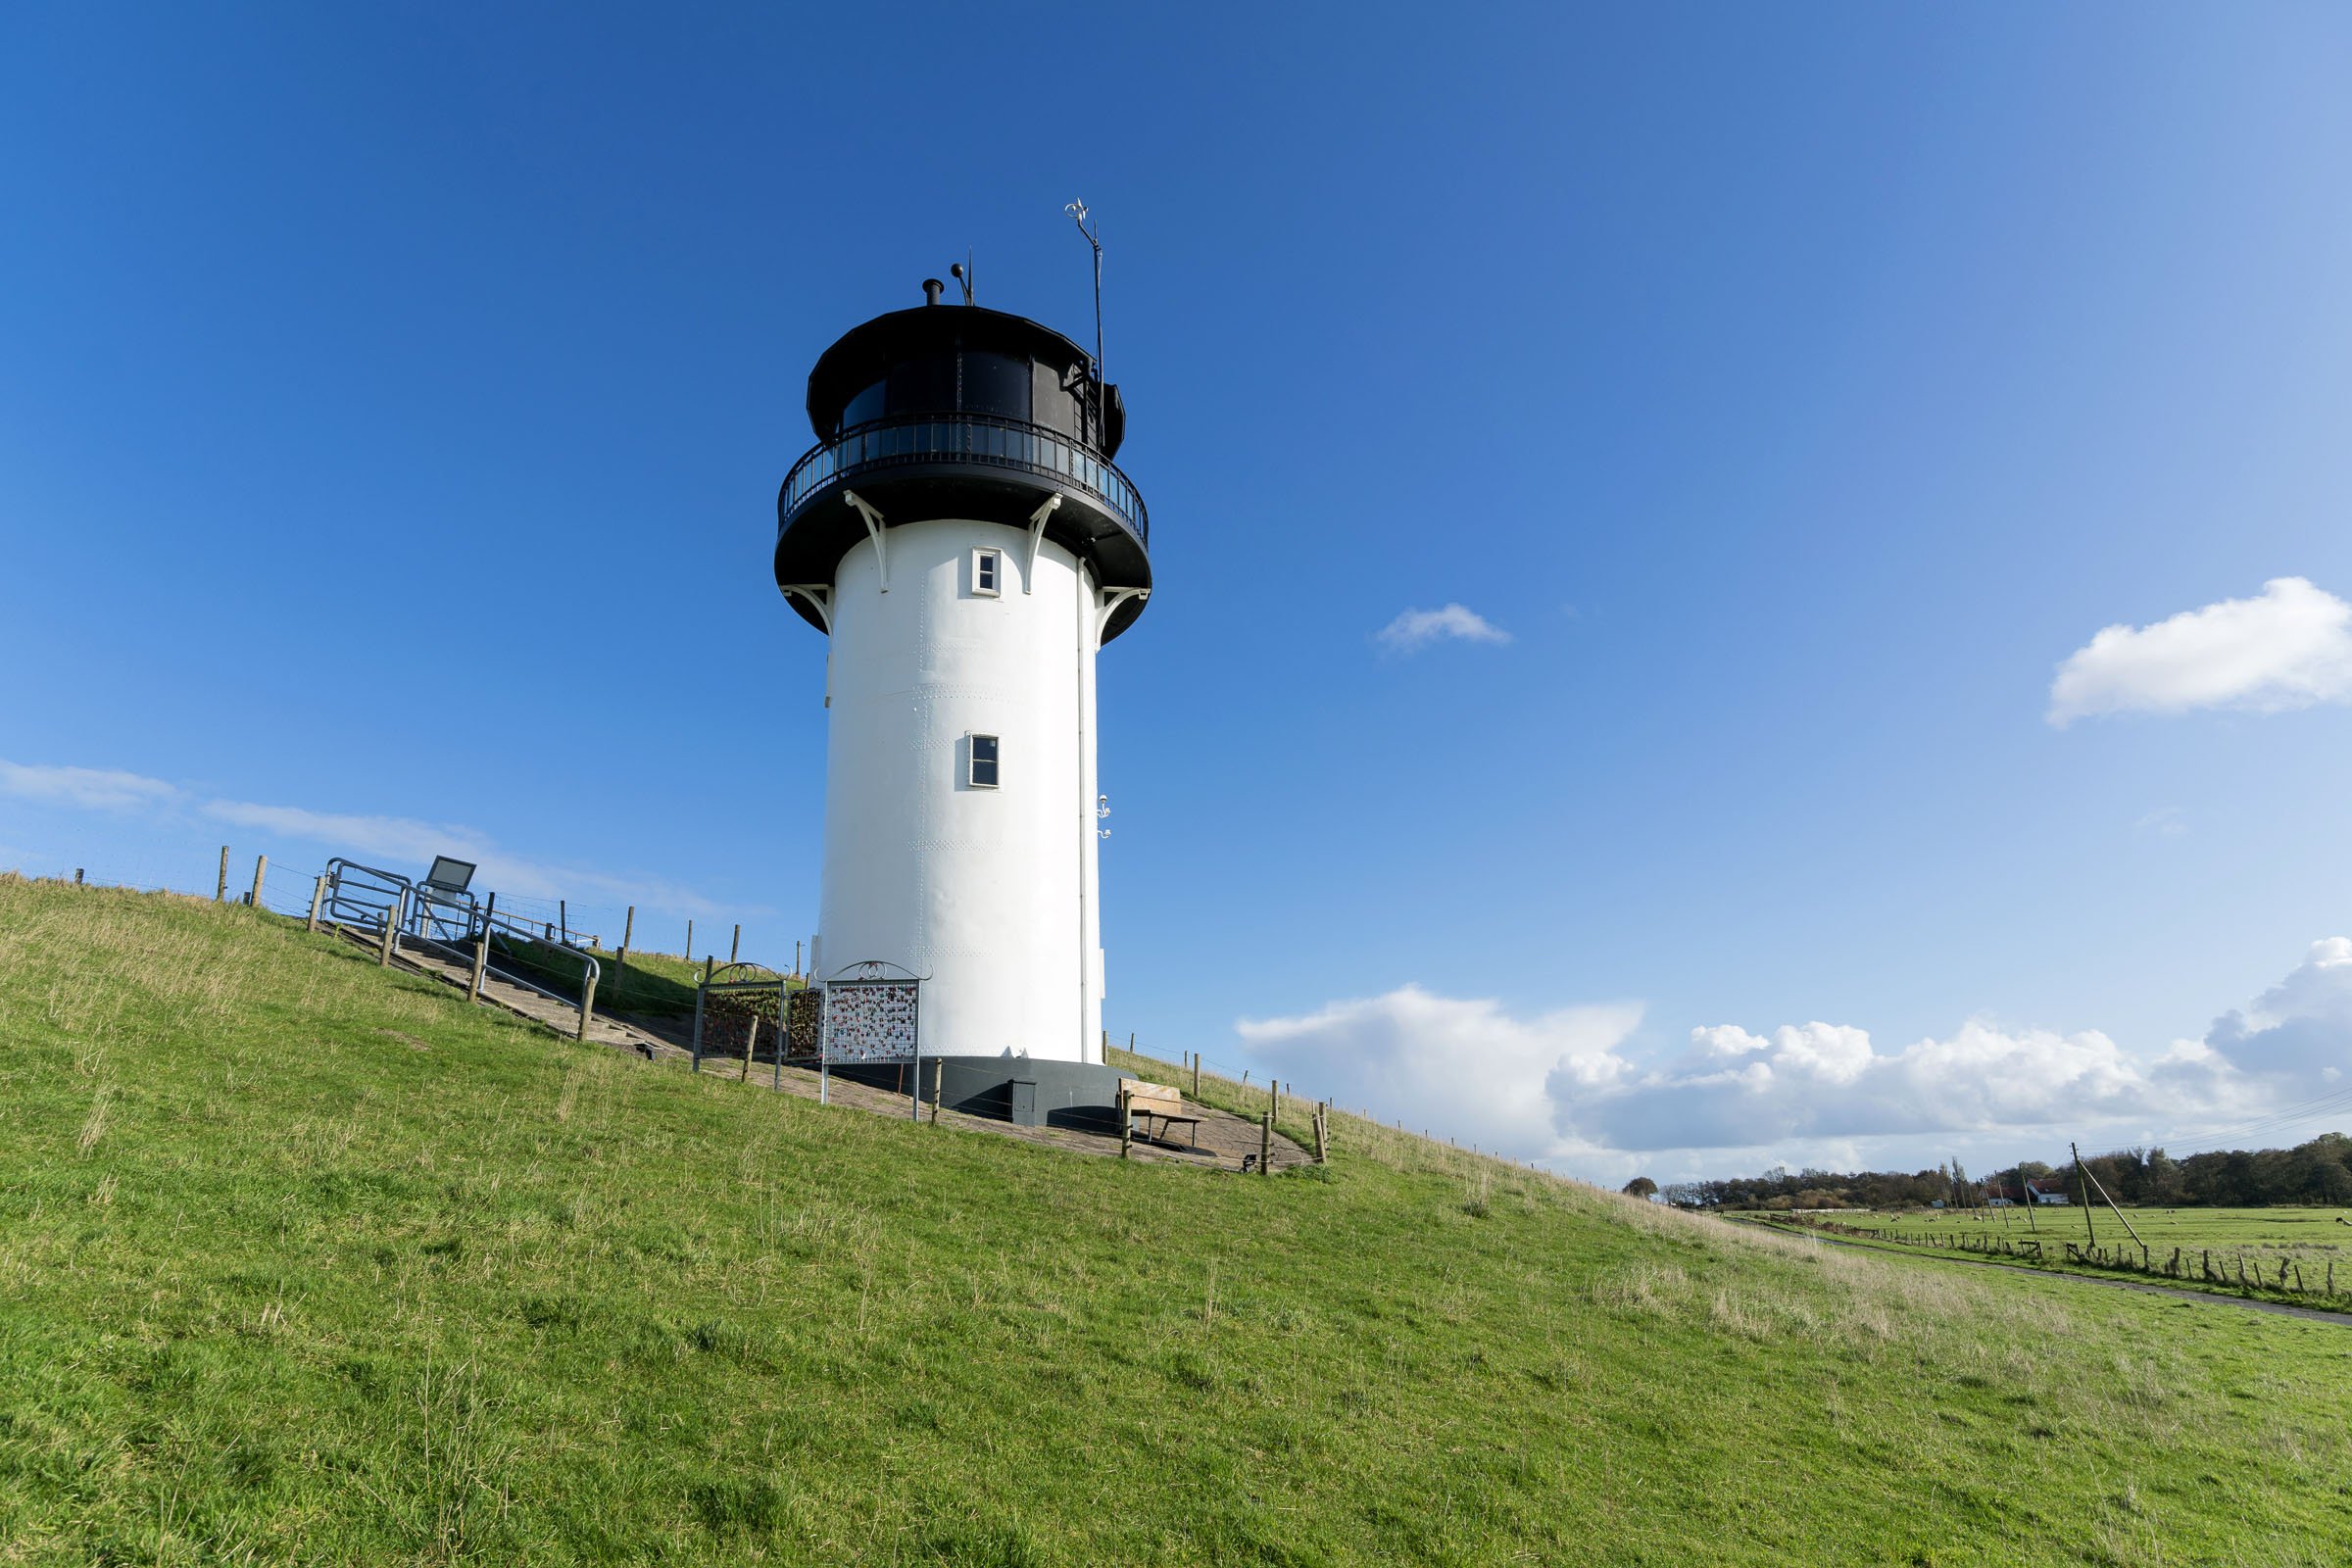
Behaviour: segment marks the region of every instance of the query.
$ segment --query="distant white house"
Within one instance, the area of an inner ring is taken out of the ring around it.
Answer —
[[[2028,1180],[2027,1187],[2036,1204],[2066,1205],[2071,1202],[2062,1178],[2051,1178],[2044,1180]]]

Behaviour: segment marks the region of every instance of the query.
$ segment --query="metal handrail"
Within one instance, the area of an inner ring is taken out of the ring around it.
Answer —
[[[494,932],[502,932],[511,938],[518,938],[531,945],[575,956],[583,962],[583,984],[592,992],[601,978],[601,965],[597,957],[588,952],[559,940],[543,936],[538,928],[543,922],[527,922],[508,915],[492,913],[480,923],[484,940]],[[570,1001],[519,977],[508,975],[501,975],[559,1001]]]
[[[416,884],[401,873],[367,865],[338,857],[327,861],[325,869],[328,887],[322,901],[322,914],[335,924],[363,923],[353,917],[365,915],[365,925],[375,926],[404,906]],[[367,899],[366,895],[381,895],[381,904]],[[353,885],[347,891],[346,880],[353,879]]]
[[[786,514],[796,513],[808,497],[834,481],[876,469],[944,460],[981,464],[1053,476],[1099,501],[1141,544],[1149,545],[1148,512],[1134,484],[1106,458],[1063,432],[1020,420],[978,413],[895,416],[858,423],[818,444],[797,462],[784,483],[781,503]]]
[[[404,946],[437,948],[459,959],[476,959],[476,979],[489,974],[578,1010],[576,1038],[585,1039],[602,971],[601,961],[590,953],[540,933],[535,922],[524,922],[479,903],[469,893],[454,896],[432,891],[399,873],[335,857],[328,863],[320,898],[326,917],[340,926],[376,930],[382,941],[382,956],[386,961]],[[489,963],[493,938],[503,932],[508,939],[577,957],[583,966],[579,997],[567,997],[514,971],[497,969]],[[464,930],[459,940],[448,940],[462,921]],[[368,895],[380,896],[383,903],[369,902]],[[477,954],[467,954],[467,945],[477,946]]]
[[[465,937],[469,940],[481,923],[481,904],[469,893],[453,895],[432,890],[427,885],[419,884],[413,889],[408,918],[410,930],[416,934],[437,937],[462,926]]]

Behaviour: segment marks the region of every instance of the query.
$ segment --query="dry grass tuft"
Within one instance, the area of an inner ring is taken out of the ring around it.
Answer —
[[[113,1091],[111,1086],[99,1089],[77,1138],[77,1151],[86,1156],[101,1140],[106,1130]]]

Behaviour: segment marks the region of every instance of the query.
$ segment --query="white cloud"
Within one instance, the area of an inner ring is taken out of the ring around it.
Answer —
[[[1628,1074],[1620,1093],[1571,1110],[1566,1129],[1595,1143],[1631,1150],[1742,1148],[1796,1142],[2019,1129],[2147,1114],[2182,1104],[2173,1088],[2157,1081],[2103,1033],[2005,1029],[1985,1019],[1970,1019],[1947,1038],[1928,1038],[1891,1054],[1879,1052],[1864,1029],[1817,1022],[1781,1027],[1765,1038],[1728,1024],[1693,1030],[1690,1055],[1665,1069]]]
[[[324,848],[354,858],[420,868],[438,854],[452,854],[478,863],[477,886],[524,898],[629,905],[701,918],[718,916],[722,906],[680,885],[661,878],[619,876],[581,867],[542,861],[507,853],[477,829],[396,816],[324,812],[300,808],[220,799],[198,800],[169,782],[114,770],[22,764],[0,760],[0,795],[81,808],[146,812],[186,820],[187,813]],[[724,911],[734,916],[764,911],[731,907]]]
[[[164,805],[177,798],[179,792],[167,782],[123,771],[75,767],[21,764],[0,760],[0,793],[42,803],[96,809],[124,810]]]
[[[1328,1086],[1376,1117],[1525,1158],[1556,1152],[1558,1101],[1613,1084],[1626,1065],[1615,1052],[1642,1020],[1638,1003],[1569,1007],[1521,1020],[1493,1000],[1445,998],[1410,984],[1378,997],[1334,1003],[1314,1013],[1296,1017],[1241,1020],[1235,1027],[1251,1054],[1280,1076]]]
[[[252,827],[301,841],[331,846],[351,856],[408,862],[428,862],[436,855],[451,854],[478,861],[491,852],[488,842],[466,828],[389,816],[325,813],[300,808],[214,799],[200,807],[204,815],[230,824]]]
[[[2080,716],[2124,711],[2174,713],[2199,708],[2231,707],[2270,711],[2352,699],[2352,606],[2298,576],[2269,580],[2257,598],[2222,601],[2143,627],[2112,624],[2060,665],[2051,690],[2047,721],[2061,728]]]
[[[1437,641],[1453,640],[1504,645],[1512,641],[1510,634],[1459,603],[1449,603],[1438,610],[1405,610],[1377,634],[1378,641],[1393,652],[1410,653]]]
[[[1802,1070],[1834,1084],[1850,1083],[1866,1069],[1873,1057],[1866,1030],[1816,1022],[1798,1026],[1783,1026],[1768,1040],[1732,1025],[1692,1029],[1692,1046],[1701,1059],[1737,1058],[1760,1053],[1759,1061],[1788,1070]]]
[[[2306,1098],[2315,1084],[2333,1083],[2352,1063],[2352,938],[2336,937],[2314,942],[2301,965],[2245,1009],[2227,1013],[2218,1019],[2201,1042],[2182,1044],[2191,1054],[2200,1047],[2241,1072],[2277,1082],[2283,1098],[2300,1089]]]
[[[1251,1055],[1278,1075],[1392,1122],[1614,1182],[1642,1170],[1660,1179],[1774,1165],[1920,1168],[1952,1154],[1983,1164],[2040,1154],[2069,1136],[2101,1146],[2178,1139],[2186,1130],[2233,1123],[2272,1129],[2251,1136],[2278,1141],[2310,1136],[2320,1125],[2268,1120],[2331,1092],[2352,1073],[2352,937],[2315,942],[2300,966],[2244,1009],[2224,1014],[2202,1039],[2176,1041],[2156,1053],[2132,1053],[2101,1031],[2009,1027],[1983,1016],[1895,1050],[1880,1050],[1864,1028],[1814,1021],[1757,1033],[1733,1023],[1692,1028],[1686,1047],[1649,1054],[1631,1044],[1644,1009],[1635,1003],[1568,1007],[1522,1018],[1491,1000],[1446,998],[1414,985],[1294,1017],[1241,1020],[1236,1029]]]

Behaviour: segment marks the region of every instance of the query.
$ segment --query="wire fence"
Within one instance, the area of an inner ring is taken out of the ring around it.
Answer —
[[[2290,1302],[2340,1306],[2352,1294],[2352,1270],[2338,1283],[2334,1258],[2252,1254],[2243,1248],[2152,1247],[2140,1244],[2076,1242],[2056,1235],[1951,1232],[1911,1233],[1846,1224],[1812,1214],[1777,1214],[1760,1222],[1772,1227],[1927,1251],[1963,1254],[1987,1261],[2096,1275],[2122,1275],[2218,1288],[2224,1293]]]
[[[1111,1044],[1104,1056],[1110,1065],[1182,1091],[1198,1102],[1252,1119],[1272,1110],[1277,1131],[1311,1151],[1315,1148],[1315,1117],[1320,1110],[1330,1152],[1362,1155],[1394,1168],[1459,1179],[1473,1195],[1464,1201],[1473,1206],[1483,1201],[1484,1187],[1504,1175],[1561,1189],[1599,1192],[1589,1184],[1557,1174],[1530,1161],[1473,1145],[1460,1145],[1428,1128],[1412,1129],[1399,1120],[1384,1120],[1363,1107],[1349,1107],[1316,1098],[1290,1081],[1268,1078],[1256,1068],[1207,1059],[1201,1053],[1179,1053],[1175,1058],[1155,1054],[1131,1035],[1126,1049]]]
[[[1126,1050],[1110,1045],[1104,1058],[1111,1065],[1183,1091],[1198,1102],[1252,1120],[1272,1111],[1274,1131],[1312,1152],[1317,1147],[1317,1119],[1325,1147],[1369,1156],[1398,1169],[1446,1175],[1475,1186],[1504,1173],[1582,1190],[1590,1186],[1520,1158],[1448,1139],[1439,1132],[1316,1097],[1291,1082],[1267,1078],[1256,1066],[1209,1059],[1199,1052],[1157,1056],[1131,1036]],[[690,920],[675,920],[680,952],[669,953],[653,921],[638,921],[629,907],[500,893],[495,900],[503,946],[536,928],[547,943],[613,957],[625,935],[629,957],[668,958],[689,964],[742,959],[739,924],[711,930]],[[247,904],[292,919],[307,920],[327,870],[294,862],[239,861],[225,848],[210,878],[191,877],[184,860],[150,858],[24,870],[31,877]],[[730,1007],[745,1017],[705,1020],[715,1027],[710,1044],[722,1052],[751,1027],[751,1009]],[[501,962],[500,973],[547,994],[544,975],[515,976]],[[792,969],[776,962],[767,966],[800,982],[798,950]],[[808,1029],[778,1030],[770,1018],[764,1027],[788,1038]]]
[[[741,923],[679,917],[656,919],[631,906],[499,892],[497,910],[516,927],[536,927],[542,936],[595,953],[617,953],[625,942],[629,954],[698,963],[706,956],[722,963],[757,957],[788,973],[798,973],[804,951],[798,942],[789,965],[774,955],[756,955],[746,950]],[[71,863],[55,860],[27,862],[17,869],[27,878],[256,904],[277,913],[307,917],[313,890],[326,867],[294,860],[244,859],[225,848],[209,875],[180,858],[147,857]]]

